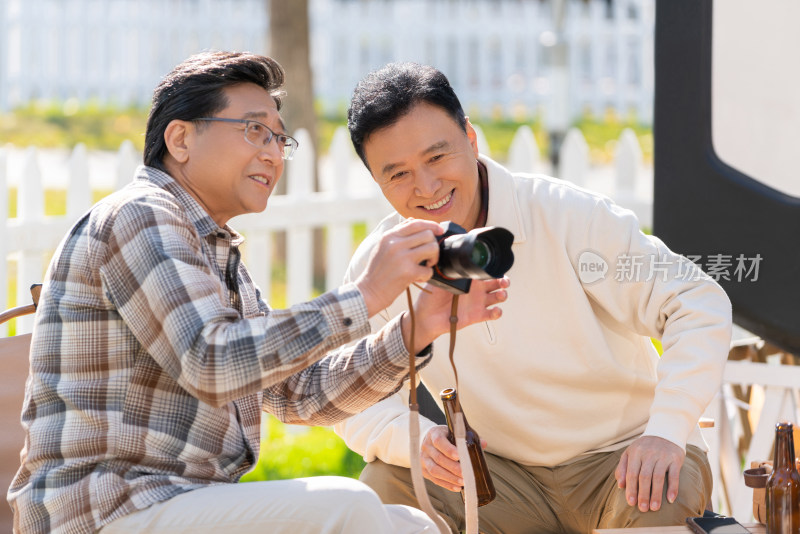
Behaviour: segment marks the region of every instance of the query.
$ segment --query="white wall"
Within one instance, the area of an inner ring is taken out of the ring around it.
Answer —
[[[726,0],[714,3],[713,22],[712,77],[712,134],[715,150],[723,161],[759,181],[788,194],[800,197],[800,179],[797,168],[797,153],[800,146],[800,99],[797,94],[800,83],[800,34],[797,30],[797,22],[800,18],[800,3],[781,0],[762,0],[756,3],[746,0]]]

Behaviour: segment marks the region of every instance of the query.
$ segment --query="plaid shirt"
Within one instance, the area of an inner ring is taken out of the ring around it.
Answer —
[[[21,466],[7,494],[15,514],[15,530],[30,532],[90,532],[116,519],[187,491],[212,484],[233,483],[254,466],[259,453],[261,408],[288,422],[328,425],[359,411],[398,390],[408,371],[408,356],[396,318],[390,328],[325,356],[328,351],[368,334],[369,324],[364,299],[352,283],[284,311],[269,309],[240,259],[238,248],[244,239],[229,227],[221,228],[170,175],[142,166],[132,184],[100,202],[76,224],[59,246],[46,275],[31,346],[31,375],[27,383],[22,418],[26,434]],[[418,360],[426,364],[430,352],[427,348]]]

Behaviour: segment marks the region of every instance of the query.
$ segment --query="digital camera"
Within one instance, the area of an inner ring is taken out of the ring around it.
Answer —
[[[463,294],[469,292],[472,279],[483,280],[501,278],[513,266],[514,256],[511,248],[514,237],[512,233],[504,228],[498,227],[477,228],[468,232],[460,226],[450,221],[440,223],[446,232],[438,238],[440,250],[438,263],[433,266],[434,273],[429,283],[455,294]]]

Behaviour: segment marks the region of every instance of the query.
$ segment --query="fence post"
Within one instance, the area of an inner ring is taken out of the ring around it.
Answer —
[[[635,195],[637,187],[638,175],[643,160],[642,151],[635,133],[629,128],[625,128],[622,133],[617,143],[614,158],[614,163],[616,174],[616,188],[617,192],[626,194]]]
[[[131,140],[126,139],[121,144],[118,152],[116,168],[117,173],[116,190],[119,190],[131,182],[135,171],[140,162],[140,159],[134,146]]]
[[[532,173],[538,171],[540,164],[540,153],[539,148],[532,130],[528,125],[522,125],[517,130],[510,144],[508,156],[508,169],[513,172],[517,172]]]
[[[19,184],[17,216],[22,228],[28,228],[35,233],[44,219],[44,197],[41,173],[38,161],[38,153],[35,147],[29,147],[26,153],[23,166],[22,177]],[[43,265],[43,251],[38,249],[24,249],[19,256],[17,279],[17,305],[23,305],[30,302],[30,285],[41,282],[44,270]],[[28,333],[32,330],[33,322],[32,316],[26,316],[17,319],[17,334]]]
[[[91,190],[89,182],[89,171],[86,147],[83,143],[78,143],[74,148],[69,163],[69,168],[67,190],[67,220],[73,223],[91,206],[92,200]]]
[[[268,303],[274,302],[271,285],[272,269],[273,244],[272,239],[273,233],[267,229],[253,228],[249,230],[241,230],[246,236],[246,240],[242,249],[243,256],[254,282],[261,291],[261,298]],[[271,201],[277,197],[274,186],[270,197]]]
[[[339,286],[342,282],[350,259],[352,247],[352,224],[347,222],[330,224],[327,229],[326,250],[326,274],[325,287],[326,291]],[[334,201],[342,199],[351,195],[349,188],[349,171],[354,152],[347,129],[341,125],[335,130],[328,154],[332,161],[332,191],[330,191]]]
[[[272,271],[271,267],[272,249],[272,244],[271,239],[272,233],[268,230],[253,230],[246,235],[247,240],[243,251],[245,255],[246,262],[255,283],[261,291],[261,296],[264,301],[270,302],[271,298],[271,279]]]
[[[642,227],[652,228],[652,217],[653,207],[652,197],[646,198],[645,193],[640,191],[639,183],[643,157],[641,148],[634,132],[627,127],[622,133],[617,143],[614,158],[614,168],[616,176],[614,199],[617,203],[635,212]]]
[[[576,128],[570,128],[566,135],[559,152],[559,178],[569,181],[580,186],[584,186],[589,164],[589,149],[584,137],[580,130]]]
[[[287,306],[310,300],[313,271],[313,251],[312,228],[308,225],[303,224],[288,228],[286,232],[287,264]],[[305,149],[297,152],[297,157],[287,165],[287,197],[294,203],[300,204],[313,194],[313,185],[314,169],[316,162],[313,146],[309,133],[304,129],[298,129],[294,136]]]
[[[8,214],[9,199],[8,194],[7,171],[7,152],[5,148],[0,147],[0,220],[3,226],[1,230],[4,234],[7,233]],[[6,249],[6,239],[0,239],[0,310],[5,310],[8,306],[8,297],[7,293],[8,281],[8,271],[7,267],[8,259],[8,252]],[[0,325],[0,336],[7,336],[7,324]]]

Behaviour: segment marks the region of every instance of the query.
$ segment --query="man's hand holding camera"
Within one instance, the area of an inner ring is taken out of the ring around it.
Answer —
[[[420,284],[429,280],[433,274],[433,266],[438,263],[440,247],[437,237],[446,231],[438,223],[416,219],[409,219],[383,235],[378,245],[374,250],[362,275],[356,280],[356,284],[364,297],[370,317],[389,306],[405,288],[414,283]],[[427,285],[414,304],[414,310],[417,317],[414,348],[410,346],[410,317],[406,313],[402,319],[403,340],[410,352],[417,353],[439,336],[450,331],[450,307],[453,296],[452,292]],[[473,280],[471,290],[460,298],[458,310],[458,328],[478,322],[497,319],[503,314],[500,309],[491,307],[506,300],[509,283],[507,278],[486,280]]]
[[[414,283],[425,283],[432,275],[431,266],[438,261],[439,247],[435,236],[440,235],[445,231],[437,223],[423,220],[409,219],[385,234],[371,255],[365,270],[355,283],[363,295],[370,318],[389,306],[405,288]]]

